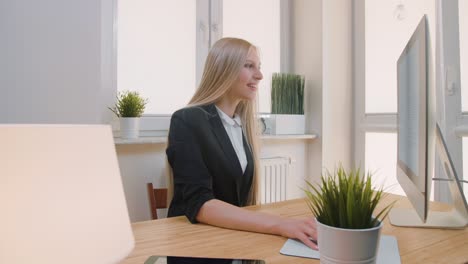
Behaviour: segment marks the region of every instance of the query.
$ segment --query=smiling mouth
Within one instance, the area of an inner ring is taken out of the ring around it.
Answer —
[[[257,89],[257,85],[255,84],[249,84],[247,85],[251,90],[256,91]]]

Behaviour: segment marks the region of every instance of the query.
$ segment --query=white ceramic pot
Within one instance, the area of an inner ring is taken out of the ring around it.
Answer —
[[[376,264],[380,238],[380,232],[383,224],[380,221],[377,227],[366,229],[347,229],[332,227],[321,223],[317,220],[317,229],[318,243],[320,255],[320,263],[327,264]]]
[[[127,118],[120,118],[120,137],[124,139],[135,139],[139,137],[139,123],[140,119],[139,117],[135,117],[129,118],[131,117]]]
[[[305,115],[291,115],[275,114],[270,116],[271,128],[271,133],[275,135],[286,135],[305,134]]]

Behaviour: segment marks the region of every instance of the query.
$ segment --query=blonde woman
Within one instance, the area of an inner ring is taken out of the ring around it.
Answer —
[[[208,55],[200,85],[187,107],[177,111],[172,115],[166,152],[173,174],[173,198],[169,208],[168,217],[185,215],[193,223],[199,222],[216,226],[232,229],[280,235],[286,237],[299,239],[311,248],[318,248],[309,238],[316,240],[315,223],[312,218],[304,219],[290,219],[268,214],[246,210],[241,207],[255,204],[258,191],[258,148],[255,115],[255,100],[259,83],[263,76],[260,70],[260,61],[256,47],[244,40],[233,38],[222,38],[214,44]],[[230,263],[230,260],[220,260],[169,258],[167,263]]]

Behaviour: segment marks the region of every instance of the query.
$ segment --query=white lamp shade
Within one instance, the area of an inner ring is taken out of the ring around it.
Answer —
[[[112,134],[109,126],[101,125],[0,125],[0,263],[116,263],[127,255],[135,245],[129,218]]]

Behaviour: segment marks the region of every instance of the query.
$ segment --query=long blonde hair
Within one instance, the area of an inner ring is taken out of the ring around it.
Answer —
[[[218,102],[224,95],[228,93],[232,86],[237,80],[241,70],[245,63],[250,49],[258,49],[246,40],[235,38],[222,38],[215,43],[210,50],[206,60],[203,75],[199,86],[189,103],[187,107],[205,105]],[[255,100],[242,100],[237,106],[235,112],[241,119],[243,126],[243,131],[250,146],[255,166],[252,184],[247,201],[247,205],[255,205],[259,201],[258,197],[259,193],[258,189],[259,175],[259,146],[257,122],[255,117],[257,108]],[[172,182],[170,187],[173,187]]]

